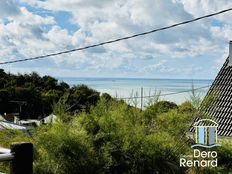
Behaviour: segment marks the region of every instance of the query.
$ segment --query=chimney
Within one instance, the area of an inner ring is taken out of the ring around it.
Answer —
[[[227,67],[228,67],[232,66],[232,41],[230,41],[229,44],[229,61]]]

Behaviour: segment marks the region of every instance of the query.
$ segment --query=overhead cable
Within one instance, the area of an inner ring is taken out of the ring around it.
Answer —
[[[208,88],[211,86],[209,85],[205,86],[204,86],[192,89],[186,90],[175,92],[166,93],[153,95],[146,96],[142,96],[143,99],[144,98],[150,98],[162,96],[167,96],[179,94],[193,91],[202,89],[207,88]],[[117,98],[120,99],[124,99],[122,100],[131,99],[137,99],[141,98],[141,96],[133,96],[135,97],[131,96],[133,97]]]
[[[103,42],[87,46],[77,48],[59,52],[33,57],[21,59],[8,61],[2,62],[0,62],[0,65],[6,64],[10,64],[20,62],[30,61],[35,60],[47,58],[69,53],[79,51],[85,50],[91,48],[97,47],[113,43],[125,40],[128,40],[137,37],[146,35],[157,32],[165,30],[172,28],[190,23],[201,20],[202,19],[207,18],[221,14],[232,10],[232,8],[228,8],[228,9],[223,10],[213,13],[196,18],[178,23],[163,27],[140,33],[124,37]]]

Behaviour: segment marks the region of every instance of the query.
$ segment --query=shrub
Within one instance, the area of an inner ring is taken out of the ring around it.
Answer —
[[[190,103],[192,102],[187,101],[185,102],[180,105],[179,104],[178,110],[183,113],[194,113],[195,111],[195,110],[192,104]]]
[[[149,132],[143,122],[143,113],[139,110],[118,101],[112,101],[110,105],[106,103],[106,100],[101,100],[96,107],[93,108],[89,114],[83,113],[77,118],[74,119],[74,123],[82,126],[93,139],[94,150],[97,156],[98,162],[96,169],[97,173],[166,173],[171,171],[174,173],[180,173],[182,170],[178,168],[177,158],[176,158],[178,151],[174,152],[173,150],[176,145],[175,136],[169,135],[168,130],[162,131],[155,129],[156,125],[153,125]]]
[[[61,120],[52,125],[42,126],[37,128],[32,132],[33,138],[18,132],[0,132],[0,138],[4,140],[0,142],[1,145],[7,147],[12,141],[29,141],[33,142],[35,148],[34,173],[46,174],[83,173],[176,173],[185,173],[185,168],[179,168],[179,158],[181,154],[187,154],[190,150],[189,145],[184,143],[187,138],[183,133],[189,126],[189,123],[192,118],[192,114],[187,112],[181,112],[175,108],[165,112],[155,114],[148,126],[144,117],[144,113],[148,114],[136,108],[129,106],[125,103],[114,99],[110,99],[107,97],[101,97],[97,105],[90,108],[89,112],[80,112],[77,117],[70,117],[69,114],[62,111],[62,101],[56,106],[57,114],[65,114],[69,121],[58,119]],[[218,153],[220,164],[220,171],[230,171],[232,165],[227,161],[231,161],[231,145],[227,144]],[[187,172],[198,172],[192,169]]]
[[[144,112],[144,117],[146,124],[151,124],[151,123],[153,120],[158,114],[165,113],[173,109],[178,109],[178,107],[175,103],[167,101],[158,101],[154,103],[151,103],[153,104],[147,106]]]
[[[35,173],[42,173],[47,174],[51,173],[64,174],[68,173],[72,174],[79,173],[93,173],[93,169],[94,165],[92,163],[94,162],[93,153],[91,146],[91,142],[85,130],[75,127],[69,124],[65,124],[61,122],[59,122],[51,126],[46,126],[41,128],[37,130],[35,137],[36,143],[35,142],[36,147],[37,157],[34,163]]]
[[[178,107],[175,103],[167,101],[161,101],[157,102],[155,106],[157,109],[157,113],[164,113],[169,111],[173,109],[177,109]]]
[[[221,145],[222,146],[217,148],[218,155],[218,159],[219,165],[223,170],[221,170],[225,173],[229,173],[232,172],[232,140],[231,138],[229,139],[224,139],[219,142]]]

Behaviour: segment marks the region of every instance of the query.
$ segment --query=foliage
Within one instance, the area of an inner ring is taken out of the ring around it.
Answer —
[[[23,133],[23,132],[17,130],[5,129],[1,129],[0,134],[1,142],[1,146],[8,148],[10,147],[11,143],[15,142],[19,142],[23,140],[24,141],[29,142],[33,142],[33,141],[29,135],[28,132]]]
[[[7,130],[0,131],[0,146],[9,147],[10,143],[17,141],[28,141],[33,143],[35,148],[34,157],[34,173],[46,174],[83,173],[185,173],[227,173],[232,170],[231,157],[232,157],[231,140],[224,140],[219,143],[223,145],[217,149],[218,153],[219,168],[215,169],[191,169],[179,168],[179,157],[183,154],[188,154],[190,150],[189,145],[184,143],[188,139],[183,134],[184,130],[188,127],[193,114],[184,106],[191,106],[187,102],[177,109],[172,109],[167,112],[157,113],[148,127],[144,116],[145,112],[130,106],[122,101],[118,101],[105,94],[101,96],[97,105],[90,108],[89,112],[80,112],[77,117],[73,117],[68,113],[59,108],[57,114],[63,114],[62,117],[69,118],[69,121],[59,119],[59,121],[53,125],[41,126],[32,131],[32,138],[27,134],[21,133],[17,131]],[[65,103],[68,97],[67,95],[59,104]],[[2,170],[6,167],[0,166]]]
[[[96,105],[98,101],[100,98],[99,92],[96,91],[87,87],[86,85],[79,85],[71,88],[69,92],[70,94],[68,99],[67,102],[68,105],[71,106],[70,110],[74,112],[78,112],[83,111],[89,112],[89,111],[91,107],[92,106]]]
[[[10,148],[10,145],[15,142],[30,142],[34,143],[33,139],[30,137],[28,133],[24,133],[20,131],[15,130],[1,129],[0,130],[0,139],[1,139],[0,143],[0,147]],[[9,162],[3,162],[5,163],[0,162],[0,172],[10,173],[9,170]]]
[[[151,94],[151,90],[149,90],[149,97],[147,99],[147,103],[146,101],[147,105],[147,106],[151,106],[156,104],[160,99],[161,91],[160,90],[156,90],[152,93],[154,94]]]
[[[10,74],[5,73],[4,70],[0,69],[0,114],[7,113],[20,113],[20,105],[21,104],[17,103],[22,101],[26,103],[21,106],[22,110],[20,114],[20,119],[35,118],[46,116],[53,112],[53,105],[59,101],[66,93],[70,94],[65,104],[66,104],[67,108],[70,107],[69,111],[75,113],[79,112],[83,110],[89,111],[91,106],[96,104],[99,99],[99,93],[91,89],[84,85],[69,87],[69,85],[64,82],[58,82],[58,80],[50,76],[46,76],[40,77],[37,73],[33,72],[30,74],[20,74],[16,75]]]
[[[74,174],[78,172],[84,173],[93,172],[92,164],[94,161],[93,156],[93,152],[90,139],[87,135],[86,130],[76,127],[75,128],[70,124],[66,124],[59,122],[51,126],[45,127],[47,126],[41,128],[36,131],[35,138],[37,151],[37,157],[34,163],[35,173],[45,173],[43,174],[56,173],[65,174],[67,173]]]
[[[221,167],[221,172],[228,173],[232,172],[232,140],[230,139],[222,139],[222,140],[218,142],[221,144],[221,145],[222,146],[217,149],[218,155],[219,166]]]
[[[84,127],[93,138],[93,142],[94,148],[97,153],[98,161],[99,162],[97,171],[100,173],[150,173],[157,172],[161,173],[173,170],[177,167],[177,162],[169,159],[173,156],[172,148],[176,145],[175,140],[172,136],[168,135],[167,131],[161,133],[159,130],[153,129],[148,130],[144,124],[143,113],[138,109],[131,107],[124,103],[112,100],[110,104],[103,99],[99,103],[96,107],[91,110],[90,114],[82,113],[79,117],[75,118],[74,123],[80,123]]]
[[[170,115],[167,113],[159,114],[149,129],[144,123],[144,114],[139,109],[129,106],[122,101],[118,101],[110,98],[106,95],[103,95],[98,103],[95,107],[91,107],[90,111],[79,113],[79,116],[73,118],[67,122],[59,121],[52,125],[38,127],[33,133],[33,139],[21,135],[17,139],[11,139],[9,134],[0,134],[0,138],[5,137],[4,143],[0,142],[1,146],[8,146],[13,141],[33,141],[35,148],[35,154],[34,167],[35,173],[56,173],[60,174],[67,173],[181,173],[182,169],[178,168],[178,161],[179,151],[174,151],[177,144],[176,140],[185,124],[183,115],[178,116],[177,111],[171,111]],[[178,120],[184,124],[178,126]],[[14,132],[13,137],[18,136],[18,133]]]
[[[232,139],[230,138],[223,138],[219,140],[220,147],[213,147],[215,148],[209,150],[213,151],[214,149],[217,153],[218,167],[212,168],[198,168],[194,167],[190,168],[185,172],[188,174],[224,174],[230,174],[232,171]]]
[[[194,88],[194,86],[192,83],[192,89],[189,102],[190,102],[195,110],[199,110],[202,102],[201,96],[198,92],[197,94]]]
[[[195,109],[191,103],[190,101],[186,101],[184,102],[178,106],[178,110],[183,113],[195,113]]]
[[[164,101],[160,101],[158,102],[157,102],[155,106],[157,109],[157,113],[164,113],[174,109],[178,109],[178,107],[174,102]]]
[[[137,105],[139,104],[139,100],[140,100],[138,91],[135,91],[135,93],[132,89],[132,93],[131,91],[129,99],[127,99],[127,103],[132,106],[136,107],[140,107]]]
[[[150,124],[157,115],[160,114],[165,113],[174,109],[178,109],[178,107],[175,103],[167,101],[161,101],[155,100],[155,102],[150,102],[150,105],[147,106],[144,112],[144,117],[146,121],[146,124]]]

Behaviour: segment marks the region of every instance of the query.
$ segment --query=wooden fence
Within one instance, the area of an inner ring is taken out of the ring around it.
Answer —
[[[13,174],[32,174],[33,172],[33,145],[32,143],[28,143],[22,142],[20,143],[15,143],[11,144],[11,148],[10,149],[0,148],[0,162],[10,161],[10,173]]]

